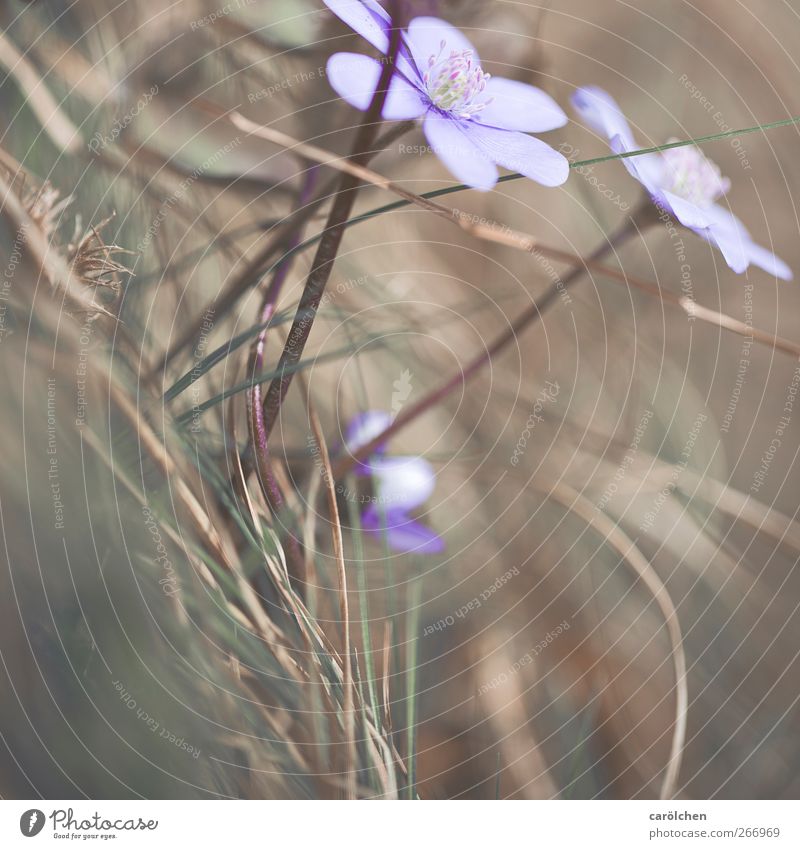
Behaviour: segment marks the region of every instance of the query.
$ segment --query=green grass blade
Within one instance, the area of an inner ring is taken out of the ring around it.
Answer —
[[[238,383],[198,405],[184,411],[176,419],[177,425],[185,425],[195,417],[200,415],[234,395],[252,388],[257,385],[269,382],[281,374],[287,374],[302,371],[314,365],[331,361],[352,354],[353,350],[351,345],[326,354],[310,357],[300,361],[294,365],[280,370],[275,370],[262,374],[255,378]],[[368,338],[368,342],[378,341],[382,337],[377,336]]]
[[[263,330],[285,323],[292,318],[294,312],[286,311],[265,322],[254,325],[220,346],[195,364],[191,370],[185,374],[166,391],[163,396],[165,401],[169,401],[175,398],[203,376],[212,368]]]
[[[698,145],[726,138],[793,125],[800,123],[800,116],[764,124],[695,138],[687,139],[619,154],[613,154],[569,163],[572,170],[614,160],[619,160],[691,145]],[[412,201],[401,199],[353,217],[344,222],[343,226],[347,228],[380,215],[412,205]],[[429,200],[472,189],[472,187],[465,184],[457,185],[424,193],[419,196]],[[322,237],[321,233],[306,239],[280,259],[280,263],[293,253],[301,252],[317,243]],[[498,184],[523,179],[524,175],[516,173],[499,177]],[[273,266],[268,273],[274,270]]]
[[[416,761],[417,686],[418,642],[418,635],[422,594],[422,578],[420,573],[411,582],[408,605],[408,628],[406,636],[406,716],[408,781],[407,786],[407,798],[412,799],[417,798],[416,788],[417,774]]]
[[[656,153],[680,147],[691,145],[696,146],[710,142],[723,139],[781,127],[795,125],[800,123],[800,117],[794,117],[757,126],[727,131],[719,133],[672,142],[657,146],[617,154],[613,154],[573,163],[569,166],[573,168],[588,166],[618,159],[625,159],[652,153]],[[522,175],[510,175],[516,177]]]

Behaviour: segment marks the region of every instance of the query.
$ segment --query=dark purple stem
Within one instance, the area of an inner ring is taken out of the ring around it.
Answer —
[[[366,459],[383,443],[419,416],[435,406],[454,391],[463,386],[528,327],[539,320],[547,309],[560,299],[561,293],[574,284],[586,270],[586,266],[582,264],[572,268],[558,285],[553,285],[539,300],[535,301],[514,320],[508,328],[499,334],[490,345],[444,383],[395,418],[391,425],[369,442],[354,452],[343,454],[333,464],[333,474],[336,479],[341,478],[358,463]],[[599,260],[639,231],[640,221],[648,220],[644,206],[640,210],[636,210],[618,231],[602,243],[589,257],[589,261]]]
[[[294,368],[300,359],[310,334],[319,305],[329,278],[362,180],[345,171],[340,178],[337,192],[284,348],[278,364],[277,375],[270,384],[264,403],[264,425],[267,439],[276,421],[282,404],[293,378]],[[376,90],[357,135],[350,158],[351,163],[362,165],[368,160],[383,110],[401,41],[401,22],[399,18],[399,3],[395,1],[391,8],[392,26],[387,62],[382,68]]]
[[[273,473],[264,418],[262,383],[255,383],[247,393],[248,425],[251,451],[246,453],[254,457],[260,486],[270,508],[277,514],[284,506],[284,499]],[[260,313],[260,323],[266,325],[273,317],[281,290],[292,265],[293,248],[300,243],[302,236],[302,224],[292,234],[287,247],[286,260],[279,265],[265,294]],[[253,378],[262,371],[264,364],[268,327],[264,327],[254,342],[250,372]],[[309,202],[316,180],[318,169],[315,165],[307,171],[297,206],[301,209]],[[296,577],[302,582],[303,560],[298,540],[290,532],[288,546]]]

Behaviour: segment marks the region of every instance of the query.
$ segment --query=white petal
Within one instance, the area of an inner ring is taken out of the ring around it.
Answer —
[[[681,224],[692,229],[702,229],[710,227],[712,222],[705,209],[670,192],[662,190],[661,194],[665,202],[667,207],[672,209],[673,213]]]
[[[617,103],[606,91],[596,86],[586,86],[576,90],[570,98],[573,106],[583,120],[589,127],[609,140],[616,136],[620,137],[625,148],[629,150],[635,148],[635,141],[629,124]]]
[[[390,27],[390,19],[388,14],[379,4],[371,1],[363,2],[359,0],[324,0],[326,6],[345,23],[380,51],[384,53],[388,52],[389,42],[388,31]]]
[[[525,132],[544,132],[564,126],[568,120],[567,116],[550,95],[536,87],[522,82],[503,78],[492,77],[486,85],[485,94],[491,101],[477,116],[479,122],[504,129]]]
[[[428,61],[431,56],[437,56],[441,53],[443,58],[447,58],[452,51],[461,52],[469,50],[473,55],[473,64],[479,64],[479,59],[476,51],[464,34],[447,22],[434,17],[421,16],[415,18],[410,22],[407,33],[407,45],[422,74],[428,68]],[[443,50],[441,42],[446,42]]]
[[[540,139],[520,133],[482,126],[473,121],[464,123],[464,132],[491,160],[505,168],[522,174],[546,186],[552,187],[563,184],[569,176],[569,162],[565,157]]]
[[[330,57],[327,64],[327,71],[329,82],[336,92],[350,105],[362,111],[368,109],[380,79],[382,64],[365,55],[352,53],[337,53]],[[392,78],[382,113],[386,120],[409,120],[421,117],[427,108],[418,91],[395,72]]]
[[[711,221],[708,240],[722,251],[731,268],[739,273],[750,263],[781,279],[792,280],[793,274],[789,266],[769,250],[758,245],[754,241],[742,221],[723,205],[715,204],[704,211]]]
[[[621,160],[627,171],[646,188],[649,193],[654,194],[659,192],[664,180],[663,161],[659,152],[628,157]],[[628,147],[620,136],[614,136],[610,142],[610,149],[616,154],[631,152],[639,149],[634,147]]]
[[[740,237],[729,232],[721,232],[712,227],[711,229],[694,231],[719,249],[729,267],[736,273],[743,273],[749,265],[749,260],[745,248],[745,244]]]
[[[733,213],[727,207],[720,204],[713,204],[703,210],[710,220],[713,227],[719,231],[729,232],[740,237],[746,241],[752,241],[749,232],[742,221]]]
[[[769,274],[788,281],[793,279],[793,274],[791,268],[782,260],[769,250],[752,242],[745,242],[745,250],[750,262],[764,270]]]
[[[430,464],[422,458],[415,456],[399,456],[393,457],[377,458],[370,464],[376,484],[376,494],[388,511],[400,508],[404,510],[411,510],[423,504],[435,490],[435,474]]]
[[[489,190],[496,184],[498,177],[497,169],[493,163],[467,136],[461,128],[461,122],[429,112],[424,121],[423,127],[427,139],[434,151],[448,169],[459,181],[481,190]]]

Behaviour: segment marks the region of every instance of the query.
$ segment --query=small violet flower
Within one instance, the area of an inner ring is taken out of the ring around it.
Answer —
[[[792,279],[792,272],[786,264],[771,252],[755,243],[742,222],[725,207],[715,202],[730,189],[730,181],[722,177],[719,168],[695,146],[689,145],[621,160],[629,173],[643,185],[657,206],[673,216],[682,224],[719,249],[730,268],[740,274],[753,264],[782,279]],[[619,106],[609,94],[599,87],[588,86],[578,89],[572,96],[573,106],[589,127],[608,138],[613,153],[621,153],[641,149],[635,143],[632,131]]]
[[[551,97],[538,88],[518,81],[495,77],[483,71],[474,48],[460,31],[439,18],[423,16],[412,19],[403,36],[383,110],[384,120],[422,120],[423,131],[432,149],[458,180],[480,190],[490,190],[498,180],[497,165],[522,174],[546,186],[558,186],[567,179],[570,165],[564,156],[540,140],[525,133],[553,130],[567,124],[567,116]],[[332,55],[327,64],[328,79],[337,93],[352,106],[363,111],[368,108],[380,78],[382,64],[366,55],[342,52]],[[383,54],[388,55],[391,18],[376,0],[323,0],[330,10]]]
[[[435,474],[430,464],[421,457],[411,456],[387,457],[385,445],[379,445],[373,456],[356,467],[357,474],[372,477],[375,493],[375,503],[369,504],[362,513],[361,521],[365,530],[380,536],[385,525],[388,545],[395,551],[434,554],[444,550],[444,540],[430,529],[410,517],[410,512],[421,506],[432,494],[435,484]],[[392,417],[383,411],[370,411],[357,416],[350,422],[345,435],[345,448],[353,453],[369,442],[391,424]]]

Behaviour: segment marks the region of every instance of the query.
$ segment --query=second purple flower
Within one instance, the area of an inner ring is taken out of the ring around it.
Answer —
[[[719,249],[729,267],[737,273],[742,273],[752,264],[784,280],[792,279],[791,269],[772,252],[755,243],[742,222],[727,207],[715,202],[726,194],[730,187],[730,181],[722,176],[717,166],[706,157],[697,146],[688,145],[623,159],[623,165],[633,177],[641,183],[657,207],[675,216],[680,223]],[[630,125],[615,100],[604,90],[594,85],[578,88],[572,97],[573,106],[590,128],[606,137],[614,154],[629,153],[638,149]]]
[[[375,498],[362,512],[361,521],[365,530],[377,536],[385,534],[389,545],[394,551],[422,554],[441,553],[444,549],[444,540],[428,527],[412,518],[411,513],[419,508],[432,494],[435,484],[435,474],[431,466],[424,458],[415,456],[386,456],[386,445],[380,445],[369,459],[356,467],[356,474],[372,477]],[[391,415],[382,411],[368,411],[357,416],[350,422],[345,435],[345,449],[354,453],[385,430],[392,423]]]

